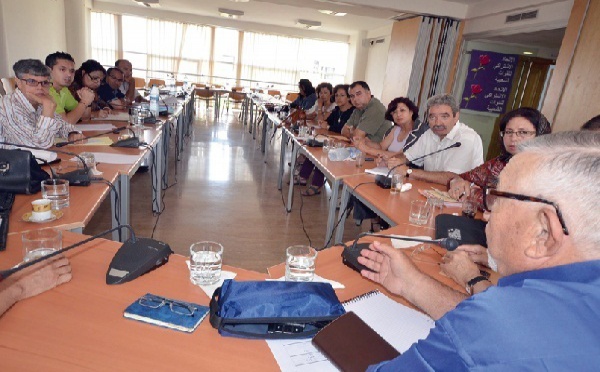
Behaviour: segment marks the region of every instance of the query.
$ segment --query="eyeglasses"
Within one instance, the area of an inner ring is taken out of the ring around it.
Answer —
[[[188,316],[193,317],[195,312],[197,308],[186,303],[171,300],[167,298],[155,296],[146,295],[139,299],[138,303],[142,306],[149,307],[149,308],[156,309],[168,304],[171,311],[176,314]]]
[[[111,78],[120,82],[122,82],[125,80],[122,78],[117,78],[111,75],[109,75]]]
[[[557,204],[551,201],[545,199],[529,196],[507,192],[499,191],[494,188],[485,187],[483,194],[483,206],[486,211],[491,212],[498,198],[501,197],[522,201],[531,202],[536,202],[546,204],[552,206],[556,210],[557,216],[562,227],[562,229],[565,235],[569,235],[567,227],[561,212]]]
[[[519,138],[529,137],[535,135],[537,131],[523,131],[525,130],[519,131],[515,131],[509,130],[507,131],[501,131],[500,134],[501,137],[506,137],[510,136],[515,135]]]
[[[93,76],[89,74],[87,74],[90,79],[94,82],[97,82],[103,79],[103,76]]]
[[[39,85],[43,87],[48,87],[52,84],[51,81],[47,80],[42,81],[38,81],[34,79],[25,79],[19,78],[19,80],[24,81],[26,85],[32,87],[36,87]]]

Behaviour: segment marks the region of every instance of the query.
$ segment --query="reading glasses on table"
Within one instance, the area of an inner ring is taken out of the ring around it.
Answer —
[[[168,304],[171,311],[176,314],[188,316],[193,316],[197,308],[188,304],[172,300],[167,298],[156,296],[150,296],[146,295],[138,300],[140,305],[151,308],[155,309],[159,308]]]

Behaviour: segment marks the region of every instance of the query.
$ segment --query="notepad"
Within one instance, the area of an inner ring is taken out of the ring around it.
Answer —
[[[139,298],[124,310],[124,317],[135,320],[167,328],[189,333],[193,332],[209,312],[209,307],[187,302],[177,300],[165,299],[168,301],[173,301],[194,308],[193,315],[186,315],[173,311],[172,307],[169,302],[165,302],[163,305],[156,307],[143,306]],[[147,294],[144,296],[155,296],[151,294]]]

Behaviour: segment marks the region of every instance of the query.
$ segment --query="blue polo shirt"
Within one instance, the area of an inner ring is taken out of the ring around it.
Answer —
[[[112,89],[109,84],[105,82],[98,88],[97,93],[100,99],[105,102],[108,103],[113,100],[116,99],[121,99],[125,97],[125,95],[118,89],[120,88],[115,89]]]
[[[501,279],[497,285],[462,302],[438,321],[426,339],[420,341],[396,359],[369,367],[370,371],[441,371],[596,371],[600,370],[600,260],[595,260],[516,274]]]

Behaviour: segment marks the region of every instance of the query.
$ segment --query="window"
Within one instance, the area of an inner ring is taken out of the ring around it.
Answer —
[[[91,34],[92,58],[104,65],[112,66],[118,58],[116,16],[108,13],[91,12]]]
[[[212,84],[226,85],[228,84],[235,85],[235,79],[237,75],[238,53],[239,35],[239,31],[230,29],[220,28],[215,28],[215,40],[213,58],[214,60],[212,76],[213,75]]]

